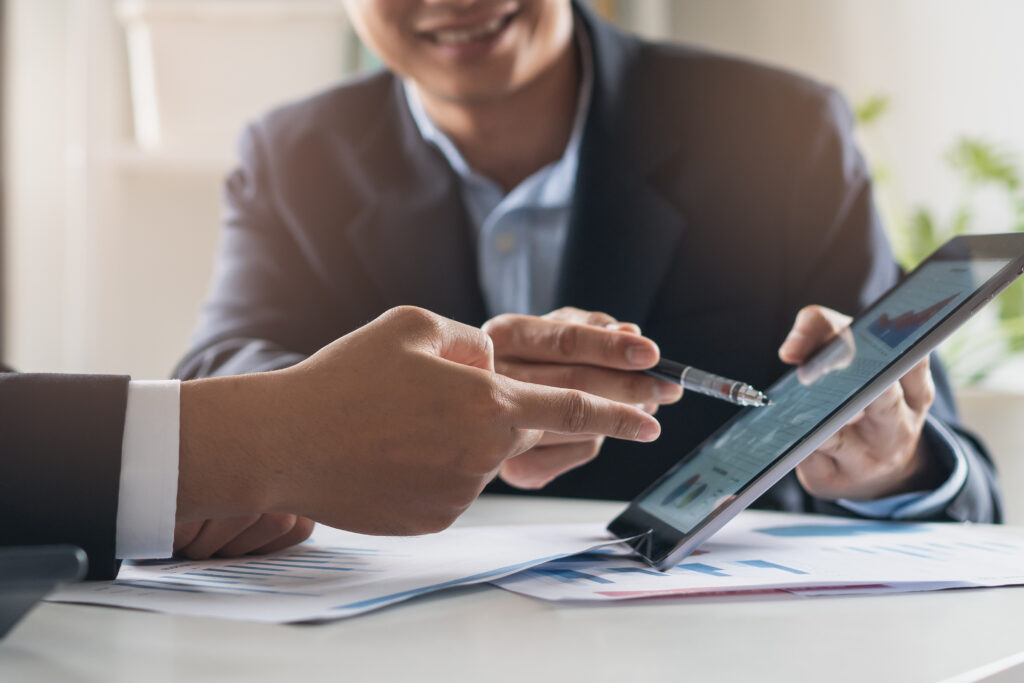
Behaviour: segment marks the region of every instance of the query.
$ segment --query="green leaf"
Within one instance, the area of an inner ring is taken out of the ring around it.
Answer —
[[[1021,179],[1015,156],[1009,151],[999,149],[990,143],[972,138],[961,138],[946,155],[947,162],[972,184],[993,184],[1014,192],[1021,186]]]
[[[856,105],[854,113],[857,124],[861,126],[869,126],[877,122],[890,108],[891,101],[888,95],[875,94],[869,97]]]

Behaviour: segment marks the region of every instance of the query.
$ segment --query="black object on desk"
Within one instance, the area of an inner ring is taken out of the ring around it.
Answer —
[[[0,638],[4,637],[11,629],[35,604],[55,587],[57,583],[81,580],[86,575],[87,563],[86,553],[78,547],[69,545],[48,546],[0,547]]]

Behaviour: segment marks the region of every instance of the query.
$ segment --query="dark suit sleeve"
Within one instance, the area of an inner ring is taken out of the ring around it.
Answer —
[[[808,304],[822,304],[849,314],[857,313],[895,284],[901,277],[873,203],[868,171],[853,139],[852,116],[843,99],[830,90],[821,100],[816,124],[808,129],[816,131],[807,147],[806,161],[794,169],[794,190],[789,200],[788,242],[786,250],[792,260],[787,271],[792,274],[786,286],[789,302],[783,309],[790,312]],[[939,425],[926,425],[925,436],[940,466],[951,472],[958,454],[967,464],[967,479],[948,505],[933,518],[962,521],[1001,522],[1001,503],[994,468],[980,441],[959,425],[952,390],[938,357],[933,355],[932,365],[937,394],[931,413]],[[812,500],[809,505],[814,511],[851,514],[833,504]]]
[[[211,289],[203,308],[191,348],[174,372],[176,378],[187,379],[205,376],[232,375],[279,369],[297,363],[332,339],[332,331],[315,329],[333,307],[323,293],[323,287],[311,271],[302,252],[302,243],[288,229],[275,204],[276,191],[273,168],[260,123],[246,128],[239,143],[240,163],[226,181],[224,227]]]
[[[89,558],[89,579],[110,579],[117,575],[118,564],[115,559],[116,521],[123,434],[129,377],[0,374],[0,545],[30,545],[69,543],[83,547]]]

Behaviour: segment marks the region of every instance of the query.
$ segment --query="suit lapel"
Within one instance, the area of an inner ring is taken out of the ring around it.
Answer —
[[[422,139],[409,113],[399,81],[396,79],[384,113],[386,120],[361,146],[360,159],[355,166],[366,174],[357,185],[361,188],[364,209],[348,224],[348,235],[351,243],[388,307],[399,305],[417,305],[468,324],[480,325],[486,317],[485,307],[478,283],[474,236],[460,195],[456,176],[438,151]]]
[[[638,42],[593,18],[586,10],[577,9],[591,37],[595,73],[592,101],[581,146],[578,176],[559,288],[558,304],[604,311],[622,320],[643,323],[647,318],[662,280],[671,263],[686,220],[655,184],[656,173],[676,152],[673,139],[652,139],[644,115],[658,104],[644,100],[640,69],[633,69]]]

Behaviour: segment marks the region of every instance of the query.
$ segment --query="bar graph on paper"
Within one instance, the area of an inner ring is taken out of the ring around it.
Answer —
[[[236,561],[221,561],[183,566],[181,560],[176,559],[133,563],[123,578],[111,582],[110,591],[115,592],[120,588],[128,588],[161,591],[198,593],[224,596],[253,594],[319,597],[323,592],[313,588],[317,583],[337,577],[339,572],[357,574],[379,574],[385,570],[375,566],[380,560],[400,558],[398,554],[384,553],[375,548],[318,546],[314,549],[301,549],[267,557],[249,558]],[[150,573],[140,574],[131,571],[132,567],[158,570],[165,568],[172,570],[161,576]]]
[[[600,524],[453,528],[441,533],[417,537],[370,537],[318,526],[310,540],[292,549],[265,556],[195,561],[182,559],[124,564],[116,580],[66,586],[51,596],[50,600],[108,605],[196,616],[207,616],[278,623],[343,618],[393,604],[422,594],[468,584],[484,582],[560,557],[608,544],[611,540]]]
[[[799,594],[908,591],[955,587],[1004,585],[1024,582],[1024,536],[1004,528],[979,525],[893,523],[747,511],[731,522],[709,542],[683,562],[665,573],[652,569],[633,556],[605,549],[554,561],[495,582],[510,591],[550,600],[613,600],[648,597],[714,595],[724,593],[790,592]]]

